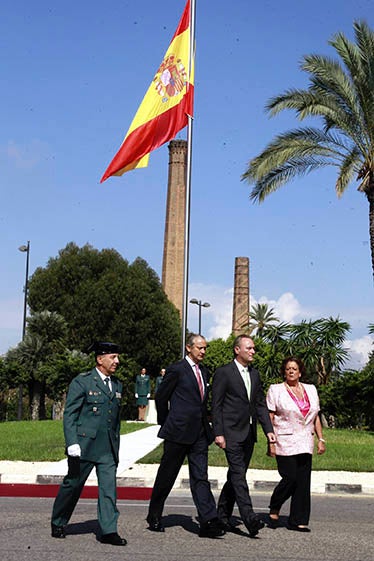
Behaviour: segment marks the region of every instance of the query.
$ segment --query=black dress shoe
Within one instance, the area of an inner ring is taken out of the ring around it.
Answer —
[[[255,537],[258,533],[260,529],[264,528],[265,525],[263,521],[256,515],[253,516],[253,517],[248,520],[245,524],[245,525],[248,530],[249,534],[251,538]]]
[[[310,528],[309,528],[305,526],[301,526],[289,523],[287,526],[288,529],[292,531],[296,531],[300,532],[307,533],[311,532]]]
[[[149,530],[156,532],[164,532],[164,527],[160,519],[155,517],[147,516],[147,518],[146,519],[149,525]]]
[[[121,538],[118,534],[119,533],[110,533],[102,535],[100,539],[101,543],[113,545],[118,546],[123,546],[127,545],[127,541],[125,538]]]
[[[279,527],[280,525],[279,518],[272,518],[271,514],[270,516],[269,514],[268,521],[268,527],[272,529],[275,529]]]
[[[199,536],[200,537],[214,538],[221,537],[225,534],[225,525],[217,517],[205,522],[200,525]]]
[[[52,522],[51,527],[51,536],[55,538],[65,538],[66,536],[63,526],[60,526],[54,525]]]

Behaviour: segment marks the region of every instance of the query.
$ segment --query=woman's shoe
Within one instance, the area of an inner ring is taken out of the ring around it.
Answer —
[[[302,525],[288,524],[287,528],[290,530],[295,531],[306,533],[312,532],[311,531],[309,527]]]

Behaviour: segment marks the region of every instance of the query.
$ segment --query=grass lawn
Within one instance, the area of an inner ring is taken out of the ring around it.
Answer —
[[[324,437],[326,440],[326,453],[321,456],[313,455],[313,470],[319,470],[366,472],[374,471],[374,461],[373,457],[374,443],[374,433],[361,431],[338,429],[324,429]],[[258,469],[276,469],[276,462],[274,458],[270,458],[265,454],[267,449],[265,436],[260,430],[258,433],[258,441],[255,447],[250,467]],[[227,466],[227,464],[224,452],[212,443],[209,449],[209,465],[214,466]],[[161,445],[138,462],[140,463],[159,463],[162,453],[162,445]]]
[[[64,449],[65,445],[64,440],[62,421],[15,421],[0,423],[0,460],[17,461],[15,460],[28,461],[57,461],[65,458]],[[149,425],[145,423],[133,423],[122,422],[121,427],[121,434],[125,434],[131,432],[141,429]]]
[[[6,422],[0,423],[0,460],[45,461],[57,461],[64,458],[64,441],[62,421],[23,421],[21,422]],[[324,436],[326,440],[326,453],[321,456],[313,455],[313,470],[352,471],[374,471],[373,451],[374,447],[374,433],[354,430],[332,429],[324,429]],[[276,460],[266,456],[266,439],[260,429],[258,433],[259,440],[256,445],[250,467],[260,469],[276,469]],[[216,466],[227,466],[224,452],[213,444],[209,449],[209,465]],[[153,451],[138,462],[140,463],[159,463],[162,453],[162,444]],[[121,422],[121,435],[150,426],[143,423]]]

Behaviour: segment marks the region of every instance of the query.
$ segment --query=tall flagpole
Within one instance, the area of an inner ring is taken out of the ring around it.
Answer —
[[[182,330],[182,338],[181,355],[183,358],[185,351],[187,324],[188,294],[189,268],[189,252],[190,230],[190,209],[191,187],[192,152],[192,142],[193,120],[192,116],[188,115],[187,146],[187,159],[186,182],[185,230],[184,249],[184,263],[183,286]],[[189,79],[193,68],[195,49],[195,26],[196,0],[191,0],[190,7],[190,42],[189,65]]]

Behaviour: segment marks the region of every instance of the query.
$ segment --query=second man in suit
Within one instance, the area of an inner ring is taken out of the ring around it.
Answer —
[[[206,413],[208,370],[200,364],[205,355],[207,345],[205,338],[200,335],[189,334],[186,345],[187,354],[185,358],[179,362],[168,367],[162,383],[159,387],[155,396],[158,418],[158,422],[161,426],[158,436],[164,439],[164,451],[153,488],[147,519],[150,530],[161,532],[165,531],[161,519],[165,502],[173,486],[180,469],[186,457],[188,457],[191,493],[198,512],[200,523],[199,537],[218,537],[224,534],[223,526],[218,519],[215,501],[208,480],[208,446],[213,440],[213,436]]]
[[[213,426],[216,444],[225,451],[229,467],[226,481],[220,495],[218,503],[218,516],[228,530],[235,502],[237,503],[242,520],[248,530],[251,537],[255,537],[264,524],[254,512],[246,478],[247,471],[257,437],[257,420],[259,421],[269,442],[274,442],[275,438],[258,371],[251,366],[255,352],[254,341],[247,335],[239,335],[234,342],[234,361],[218,369],[213,377],[212,394],[212,404]]]

